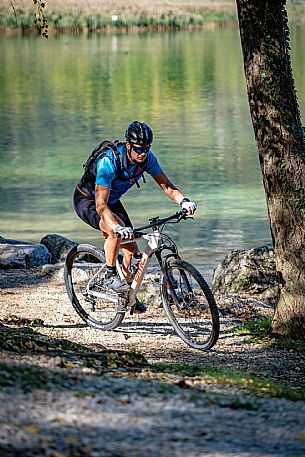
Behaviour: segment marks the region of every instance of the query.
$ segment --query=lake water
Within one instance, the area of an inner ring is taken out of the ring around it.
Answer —
[[[258,246],[270,242],[270,233],[258,159],[248,108],[238,29],[185,32],[149,33],[106,36],[70,36],[52,37],[48,40],[31,37],[0,37],[0,191],[0,236],[37,242],[47,233],[58,233],[78,241],[100,243],[100,234],[87,226],[74,214],[71,199],[74,187],[82,171],[82,165],[91,151],[101,139],[123,138],[125,127],[133,120],[143,120],[152,127],[155,137],[152,149],[170,178],[185,194],[199,204],[195,220],[170,227],[184,257],[192,261],[209,277],[213,269],[229,250]],[[149,217],[169,215],[178,208],[163,193],[149,177],[141,189],[133,189],[122,198],[135,226],[144,224]],[[305,29],[295,26],[291,31],[292,59],[301,112],[305,111]]]

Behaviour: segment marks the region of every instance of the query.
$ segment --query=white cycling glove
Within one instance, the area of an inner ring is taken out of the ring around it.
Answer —
[[[132,228],[119,225],[117,225],[114,227],[114,231],[117,235],[119,237],[123,239],[128,239],[132,240],[134,237],[134,233]]]
[[[197,208],[197,204],[191,201],[187,198],[184,198],[180,204],[181,208],[184,210],[186,210],[189,215],[193,215]]]

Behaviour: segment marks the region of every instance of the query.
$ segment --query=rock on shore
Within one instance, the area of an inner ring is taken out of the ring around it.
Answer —
[[[15,240],[0,237],[0,269],[29,268],[33,268],[41,266],[49,262],[50,260],[50,255],[49,251],[46,247],[41,244],[37,244]]]
[[[215,270],[212,281],[212,289],[219,307],[223,314],[230,313],[240,317],[241,313],[254,313],[256,309],[261,311],[264,307],[270,310],[276,302],[278,294],[278,287],[274,254],[272,246],[264,246],[259,248],[253,248],[249,250],[235,250],[228,254]],[[44,272],[52,273],[58,270],[61,282],[63,281],[61,270],[64,264],[65,258],[70,249],[78,243],[56,234],[49,234],[42,238],[39,244],[29,243],[0,237],[0,269],[42,267]],[[160,288],[159,275],[152,271],[146,278],[143,289],[145,297],[151,302],[160,301]]]
[[[53,264],[58,263],[64,261],[67,254],[71,248],[77,245],[77,243],[66,238],[60,235],[54,234],[49,234],[41,239],[40,243],[46,247],[50,253],[51,257],[51,263]]]
[[[0,236],[0,269],[31,268],[41,267],[47,264],[56,264],[64,261],[67,254],[71,248],[77,244],[77,243],[60,235],[54,234],[50,234],[44,237],[43,237],[40,243],[33,243],[16,240],[8,239]]]
[[[212,281],[212,289],[219,306],[225,313],[229,312],[240,316],[240,312],[244,312],[248,310],[252,312],[256,308],[273,307],[277,300],[279,290],[273,248],[270,246],[265,246],[258,248],[253,248],[249,250],[235,250],[228,254],[215,270]]]

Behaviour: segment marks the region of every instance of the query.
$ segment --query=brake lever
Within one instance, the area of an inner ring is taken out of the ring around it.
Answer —
[[[177,223],[184,219],[186,220],[187,219],[193,219],[194,221],[194,217],[191,216],[186,213],[188,212],[183,213],[185,214],[181,214],[177,221]]]

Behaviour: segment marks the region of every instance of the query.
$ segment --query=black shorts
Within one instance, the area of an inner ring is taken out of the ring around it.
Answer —
[[[83,221],[95,229],[100,230],[99,224],[100,218],[96,210],[95,199],[88,197],[84,195],[76,188],[74,193],[73,200],[74,207],[77,214]],[[127,227],[132,227],[132,224],[126,211],[124,207],[120,201],[118,201],[113,204],[108,204],[109,209],[122,220]]]

